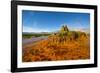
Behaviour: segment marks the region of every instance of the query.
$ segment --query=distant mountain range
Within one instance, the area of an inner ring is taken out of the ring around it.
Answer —
[[[51,34],[55,32],[24,32],[22,33],[25,34],[50,34],[51,33]]]

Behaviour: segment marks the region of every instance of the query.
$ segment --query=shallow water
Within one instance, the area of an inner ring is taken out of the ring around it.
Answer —
[[[40,36],[42,37],[34,37],[26,39],[27,38],[23,38],[22,41],[23,44],[27,44],[35,42],[41,40],[47,39],[49,37],[45,36]]]

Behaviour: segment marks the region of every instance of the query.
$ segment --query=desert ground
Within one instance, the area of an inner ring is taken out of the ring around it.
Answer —
[[[66,60],[82,60],[89,59],[90,57],[90,38],[89,34],[88,34],[84,32],[68,31],[68,29],[63,28],[60,30],[61,31],[47,36],[42,36],[36,37],[32,36],[31,38],[23,38],[22,53],[22,61],[25,62],[32,62],[36,61],[34,62],[43,61],[51,61]]]

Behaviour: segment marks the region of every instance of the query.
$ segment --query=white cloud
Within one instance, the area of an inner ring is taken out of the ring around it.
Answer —
[[[51,32],[49,30],[45,29],[34,28],[26,26],[23,26],[23,32]]]

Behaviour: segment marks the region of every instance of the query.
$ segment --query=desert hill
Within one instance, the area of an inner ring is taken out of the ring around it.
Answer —
[[[59,31],[48,36],[48,38],[46,39],[41,40],[34,43],[32,43],[28,45],[24,45],[23,48],[23,62],[41,61],[49,61],[64,60],[74,60],[85,59],[89,59],[90,57],[90,48],[89,35],[87,33],[79,31],[70,31],[67,26],[68,25],[63,25]]]
[[[89,37],[87,33],[79,31],[70,31],[67,26],[68,25],[65,25],[61,27],[60,31],[57,32],[59,33],[55,33],[50,36],[49,37],[48,39],[52,40],[54,42],[55,41],[60,43],[63,42],[70,41],[74,41],[78,40],[87,39]]]

